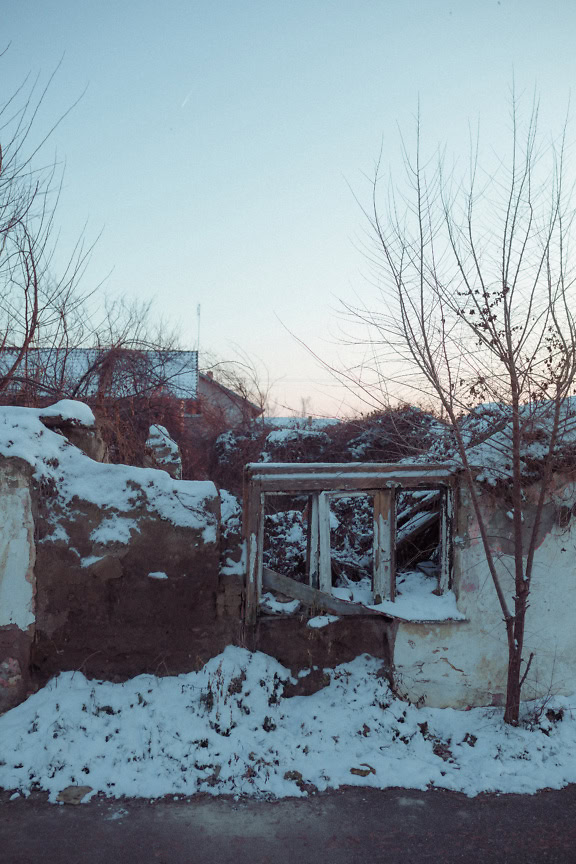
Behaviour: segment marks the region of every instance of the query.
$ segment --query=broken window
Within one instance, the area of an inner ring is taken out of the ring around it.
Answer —
[[[386,601],[394,603],[401,597],[444,593],[450,586],[451,528],[453,473],[447,466],[402,466],[353,463],[348,465],[312,464],[279,464],[247,465],[244,510],[244,530],[247,553],[247,617],[254,621],[264,590],[269,589],[337,614],[352,614],[345,606],[376,607]],[[290,540],[300,539],[300,550],[291,553],[296,565],[292,572],[279,573],[274,566],[270,528],[275,521],[291,521]],[[283,496],[299,502],[297,507],[279,509],[277,502]]]

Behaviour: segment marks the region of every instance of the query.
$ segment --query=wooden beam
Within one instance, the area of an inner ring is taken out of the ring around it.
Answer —
[[[414,465],[382,463],[251,463],[245,467],[245,475],[248,483],[251,479],[259,479],[263,492],[366,491],[389,488],[392,483],[405,488],[432,488],[435,484],[441,486],[455,482],[458,471],[453,464],[434,463],[429,465],[419,464]]]
[[[373,603],[379,603],[385,600],[393,600],[395,595],[395,510],[394,501],[395,493],[394,489],[375,491],[374,496],[374,529],[373,552]]]
[[[319,591],[330,594],[332,587],[331,548],[330,525],[330,502],[326,493],[321,493],[318,497],[319,552]]]
[[[319,507],[318,494],[309,495],[308,514],[307,547],[307,565],[306,569],[308,577],[308,582],[311,587],[315,588],[319,588],[320,554],[319,513]]]
[[[431,509],[438,509],[442,493],[441,490],[434,490],[419,500],[406,507],[400,512],[396,511],[396,522],[398,531],[418,513],[422,511],[427,511]]]
[[[427,512],[421,512],[412,520],[407,521],[397,533],[396,544],[397,548],[413,540],[426,528],[440,520],[440,513],[438,509]]]
[[[370,608],[358,603],[342,600],[324,592],[294,580],[267,567],[263,567],[263,587],[268,590],[277,591],[287,596],[300,601],[308,606],[332,614],[340,616],[362,615],[379,616],[392,620],[393,616]]]
[[[451,489],[446,489],[442,499],[441,510],[440,539],[440,571],[438,588],[441,593],[447,592],[451,585],[452,547],[450,540],[452,534],[453,508],[453,494]]]
[[[246,584],[245,607],[245,619],[247,624],[252,625],[256,623],[259,608],[261,592],[262,568],[263,529],[264,521],[264,504],[258,481],[246,485],[244,491],[243,522],[243,537],[246,560]]]

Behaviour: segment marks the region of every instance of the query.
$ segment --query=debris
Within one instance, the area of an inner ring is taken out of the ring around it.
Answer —
[[[60,803],[77,805],[81,803],[88,794],[93,791],[91,786],[84,786],[70,785],[62,790],[56,797],[56,801]]]
[[[366,767],[354,767],[350,769],[350,773],[359,776],[365,777],[371,774],[376,774],[376,770],[371,766],[367,763],[360,763],[360,765]]]

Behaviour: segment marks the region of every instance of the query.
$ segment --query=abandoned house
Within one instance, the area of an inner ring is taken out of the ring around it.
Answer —
[[[46,408],[0,408],[0,712],[14,705],[60,670],[78,669],[90,676],[119,681],[143,672],[174,674],[198,668],[230,643],[271,654],[294,672],[313,670],[294,687],[296,693],[324,686],[332,667],[366,652],[382,660],[382,672],[398,693],[416,704],[461,707],[501,703],[505,693],[507,655],[502,617],[488,572],[467,490],[456,464],[252,464],[246,468],[241,535],[240,508],[231,495],[208,481],[178,481],[162,470],[97,462],[93,413],[85,404],[65,400]],[[536,655],[525,685],[525,697],[576,689],[576,634],[572,619],[576,590],[574,509],[576,486],[572,475],[557,473],[545,504],[527,623],[526,648]],[[359,574],[340,572],[333,555],[338,508],[343,503],[370,513],[369,549]],[[267,512],[281,513],[283,509],[296,512],[305,530],[302,568],[273,569],[270,564]],[[485,483],[481,498],[506,590],[510,590],[511,523],[500,492]],[[525,513],[528,530],[534,506],[528,493]]]

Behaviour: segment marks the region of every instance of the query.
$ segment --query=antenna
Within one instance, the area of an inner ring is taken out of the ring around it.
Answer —
[[[201,305],[202,304],[198,303],[197,308],[197,344],[196,349],[199,354],[200,348],[200,334],[201,312]]]

